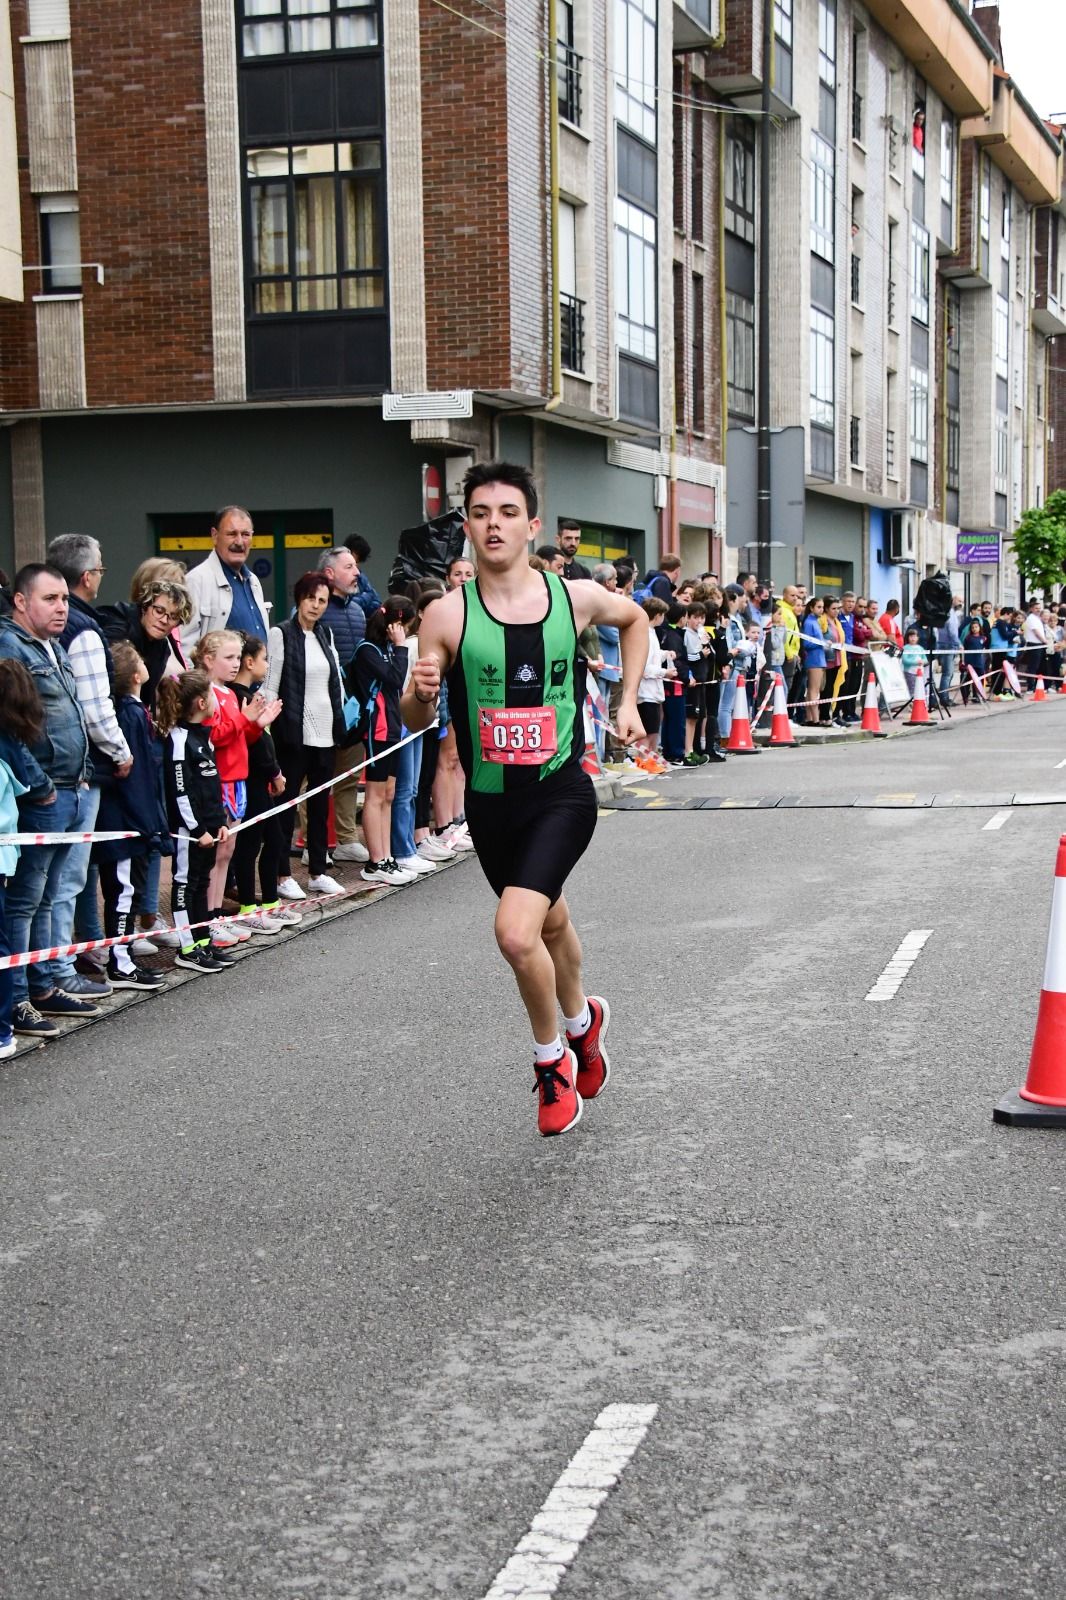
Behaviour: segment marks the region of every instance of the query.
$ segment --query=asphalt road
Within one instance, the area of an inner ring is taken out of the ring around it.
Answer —
[[[1056,843],[1066,808],[1017,809],[995,832],[987,810],[623,812],[604,817],[570,888],[592,988],[611,997],[613,1082],[570,1136],[538,1139],[526,1033],[511,983],[491,941],[491,897],[472,861],[261,956],[225,979],[200,981],[0,1069],[0,1593],[8,1600],[482,1598],[606,1405],[659,1407],[560,1585],[568,1600],[1047,1597],[1066,1594],[1063,1518],[1066,1322],[1062,1269],[1066,1134],[994,1128],[992,1104],[1024,1078],[1041,978]],[[1054,702],[949,730],[858,747],[778,752],[668,779],[672,793],[1060,790],[1066,795],[1066,704]],[[892,1001],[864,998],[904,935],[933,933]]]

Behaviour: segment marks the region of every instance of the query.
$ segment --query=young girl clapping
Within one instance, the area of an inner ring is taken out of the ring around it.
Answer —
[[[278,934],[287,925],[301,922],[301,914],[280,901],[278,893],[278,868],[284,841],[281,816],[273,816],[257,826],[247,826],[237,834],[234,863],[241,914],[249,919],[242,924],[254,934]],[[287,787],[270,733],[264,728],[261,737],[249,747],[246,822],[272,809]],[[239,669],[232,688],[242,707],[255,698],[267,678],[268,662],[266,644],[256,635],[244,635]],[[256,902],[256,863],[262,894],[261,903]]]
[[[213,945],[210,936],[209,886],[218,843],[227,841],[228,833],[221,785],[207,723],[218,711],[211,680],[205,671],[195,670],[161,680],[157,692],[157,729],[165,737],[164,774],[169,826],[175,837],[172,906],[174,924],[183,941],[175,963],[191,971],[212,974],[223,971],[234,960],[222,947]]]

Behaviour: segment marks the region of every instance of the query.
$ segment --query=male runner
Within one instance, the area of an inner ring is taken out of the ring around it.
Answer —
[[[565,879],[592,839],[597,811],[593,784],[583,770],[585,673],[577,642],[584,627],[602,622],[619,628],[624,690],[616,726],[624,744],[643,736],[634,696],[647,656],[647,618],[636,604],[589,580],[569,582],[529,566],[530,547],[541,529],[536,489],[527,467],[496,461],[471,467],[463,481],[467,536],[476,554],[478,579],[444,596],[426,611],[419,635],[419,657],[402,704],[403,721],[411,731],[428,726],[435,714],[441,672],[447,673],[450,710],[466,782],[466,818],[479,861],[499,901],[494,930],[501,952],[514,971],[534,1036],[539,1132],[548,1137],[566,1132],[581,1118],[582,1102],[603,1092],[610,1072],[604,1044],[610,1015],[606,1000],[584,994],[581,947],[562,893]],[[566,1046],[559,1033],[557,1004],[565,1017]]]

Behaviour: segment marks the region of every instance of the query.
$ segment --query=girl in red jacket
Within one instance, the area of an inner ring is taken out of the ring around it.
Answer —
[[[280,699],[268,704],[258,692],[242,705],[230,686],[241,666],[242,635],[232,630],[215,630],[204,635],[193,650],[194,663],[211,677],[217,708],[208,725],[217,764],[228,828],[242,820],[247,806],[248,750],[282,711]],[[211,935],[216,943],[225,948],[247,940],[252,934],[240,923],[222,922],[222,906],[230,863],[237,840],[232,832],[218,846],[207,893],[212,917],[217,919]]]

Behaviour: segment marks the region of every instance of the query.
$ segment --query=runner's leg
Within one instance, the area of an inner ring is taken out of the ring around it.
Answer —
[[[500,951],[512,969],[531,1024],[535,1042],[542,1046],[550,1045],[559,1035],[556,986],[557,970],[545,940],[545,926],[552,909],[548,897],[536,891],[511,886],[504,889],[495,917],[495,934]],[[553,935],[558,943],[558,933],[553,928]],[[563,907],[567,925],[570,920]]]
[[[555,973],[555,990],[559,1005],[565,1017],[578,1017],[584,1009],[586,997],[582,984],[582,946],[571,920],[565,897],[561,896],[550,909],[542,927],[542,938],[552,961]]]

